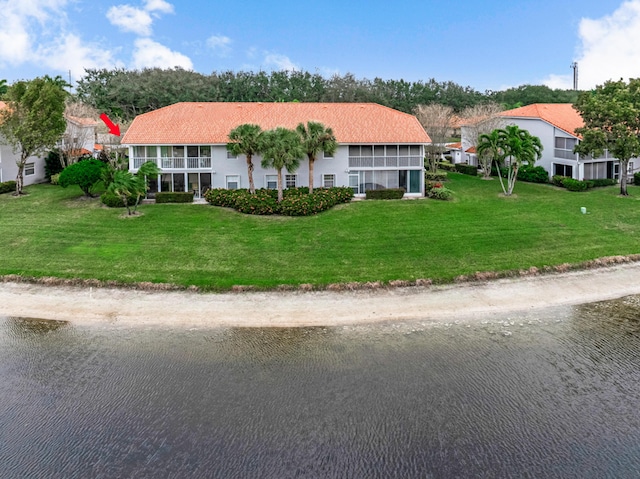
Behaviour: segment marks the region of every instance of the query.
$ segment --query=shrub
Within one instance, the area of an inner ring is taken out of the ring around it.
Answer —
[[[248,190],[232,190],[220,188],[216,188],[214,189],[210,189],[205,192],[204,196],[207,202],[213,206],[228,207],[235,207],[236,198],[240,195],[244,193],[248,194]]]
[[[0,194],[11,192],[14,192],[16,189],[16,181],[8,181],[0,183]]]
[[[104,164],[98,160],[94,159],[90,159],[80,161],[65,168],[60,174],[58,182],[63,188],[72,185],[78,185],[87,196],[91,197],[93,188],[101,179]]]
[[[453,195],[452,191],[441,185],[439,186],[435,186],[427,191],[427,197],[434,199],[447,201],[452,199]]]
[[[45,158],[45,174],[47,178],[51,178],[53,176],[62,172],[63,168],[61,161],[62,154],[59,149],[54,149],[49,152]]]
[[[456,171],[456,167],[455,164],[454,164],[449,161],[445,161],[447,162],[439,162],[438,164],[438,168],[442,170],[449,171]]]
[[[604,179],[597,179],[589,180],[587,181],[593,185],[590,187],[603,187],[615,185],[617,184],[617,180],[613,179],[609,179],[608,178]],[[640,179],[639,179],[637,184],[640,184]]]
[[[105,192],[100,198],[102,203],[108,207],[113,208],[126,207],[121,197],[109,192]],[[136,198],[132,196],[128,197],[128,202],[129,206],[134,206],[136,202]]]
[[[191,190],[191,192],[160,192],[156,193],[155,198],[156,203],[192,203],[193,201],[194,194]]]
[[[380,200],[391,199],[400,199],[404,196],[405,192],[405,188],[387,188],[389,189],[373,190],[366,190],[366,199],[376,199]]]
[[[554,175],[551,180],[552,184],[556,186],[563,187],[564,187],[563,183],[564,179],[568,178],[570,178],[565,176],[559,175]]]
[[[640,186],[640,172],[635,172],[633,176],[633,183]]]
[[[52,185],[58,185],[59,183],[59,179],[60,173],[56,173],[58,174],[51,175],[50,181]]]
[[[541,166],[537,166],[523,165],[518,171],[517,179],[521,181],[527,182],[538,183],[548,183],[549,179],[547,171]]]
[[[586,191],[588,184],[584,181],[576,180],[568,177],[563,180],[562,185],[570,191]]]
[[[238,211],[245,214],[266,215],[279,214],[279,205],[277,201],[277,192],[275,197],[272,195],[271,190],[263,189],[259,189],[253,196],[246,190],[236,190],[234,208]]]
[[[447,173],[445,172],[441,172],[433,173],[429,171],[425,172],[425,181],[436,181],[443,182],[447,180]]]
[[[476,166],[465,164],[467,163],[460,163],[455,165],[455,169],[460,173],[461,173],[472,176],[477,176],[477,174],[478,170]]]

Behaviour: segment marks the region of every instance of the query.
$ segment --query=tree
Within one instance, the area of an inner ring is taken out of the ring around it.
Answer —
[[[127,209],[129,217],[136,212],[141,199],[145,196],[148,190],[148,178],[152,177],[157,178],[161,171],[155,162],[149,161],[142,164],[135,175],[129,171],[120,169],[112,171],[110,178],[110,182],[107,187],[108,192],[119,197]],[[132,212],[130,205],[130,198],[135,198],[134,208]]]
[[[598,158],[606,150],[620,161],[620,195],[628,196],[627,187],[627,176],[629,159],[640,156],[640,79],[631,79],[628,84],[622,80],[616,81],[608,81],[603,85],[598,85],[594,91],[581,93],[574,107],[581,115],[586,126],[576,129],[576,133],[582,136],[582,140],[576,146],[574,150],[582,156],[591,155]]]
[[[252,161],[253,155],[260,154],[262,136],[263,132],[259,125],[251,124],[243,124],[232,130],[229,134],[230,141],[227,145],[227,150],[236,156],[239,155],[245,155],[246,159],[249,182],[249,190],[251,194],[255,194],[255,186],[253,176],[254,166]]]
[[[528,130],[521,129],[516,125],[509,125],[502,129],[498,130],[500,150],[502,151],[502,157],[507,160],[507,186],[505,187],[503,180],[502,175],[498,175],[505,196],[510,196],[514,188],[519,168],[524,164],[528,164],[533,165],[541,156],[543,148],[542,144],[539,138],[530,134]]]
[[[321,151],[332,156],[337,148],[337,144],[336,139],[331,128],[325,127],[322,123],[309,121],[306,126],[301,122],[296,129],[301,138],[302,144],[308,158],[309,164],[309,194],[313,194],[314,178],[314,165],[317,154]]]
[[[97,183],[101,181],[105,164],[99,160],[93,159],[87,159],[71,165],[64,169],[60,174],[58,184],[65,188],[72,185],[78,185],[87,197],[93,197],[93,190]]]
[[[0,100],[7,92],[8,88],[6,79],[2,79],[1,81],[0,79]]]
[[[486,146],[483,149],[481,155],[480,148],[481,137],[486,137],[484,141],[490,140],[489,137],[494,130],[501,129],[504,125],[504,119],[500,115],[502,108],[497,103],[486,103],[467,108],[461,113],[462,128],[466,130],[465,137],[469,139],[468,147],[476,149],[479,165],[483,171],[483,178],[488,180],[491,176],[491,166],[494,160],[498,159],[493,148]],[[493,140],[497,140],[497,136]]]
[[[100,116],[95,108],[72,99],[68,98],[66,103],[64,115],[67,123],[65,131],[59,144],[59,148],[62,153],[60,158],[62,169],[77,162],[82,158],[88,156],[92,156],[93,148],[96,141],[96,127],[98,123],[96,119]]]
[[[429,170],[433,173],[437,172],[438,163],[441,159],[442,155],[445,150],[445,144],[452,134],[453,130],[453,121],[454,113],[453,108],[435,103],[427,105],[417,105],[415,112],[416,116],[430,137],[431,143],[426,146],[426,159],[428,164]]]
[[[39,78],[28,81],[20,81],[13,84],[8,90],[6,96],[8,106],[0,112],[0,132],[20,157],[17,161],[18,171],[16,181],[16,195],[23,195],[23,177],[25,165],[29,157],[42,154],[46,151],[54,147],[65,130],[66,125],[63,114],[65,105],[66,92],[56,83]]]
[[[278,202],[282,202],[283,196],[282,169],[286,169],[289,173],[294,173],[299,166],[301,159],[305,153],[300,137],[296,131],[287,129],[282,127],[275,128],[277,129],[265,131],[262,136],[262,168],[275,168],[277,173]]]
[[[501,147],[501,140],[500,129],[494,129],[493,131],[479,135],[477,143],[477,154],[483,168],[483,178],[487,178],[487,169],[489,176],[491,173],[491,166],[494,161],[500,177],[500,167],[502,163],[503,155]]]

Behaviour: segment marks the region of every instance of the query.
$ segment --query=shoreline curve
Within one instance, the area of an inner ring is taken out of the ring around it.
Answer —
[[[0,316],[59,320],[84,325],[115,324],[123,326],[234,327],[287,327],[334,326],[410,320],[445,321],[504,313],[529,311],[557,306],[567,306],[620,298],[626,296],[640,294],[640,262],[598,268],[550,274],[435,286],[348,291],[310,291],[201,293],[186,291],[145,291],[103,287],[50,286],[25,283],[0,283]]]

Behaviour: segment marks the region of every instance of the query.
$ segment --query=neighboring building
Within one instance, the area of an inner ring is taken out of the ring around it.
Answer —
[[[11,181],[16,179],[18,172],[18,168],[17,163],[20,159],[20,152],[14,152],[12,146],[7,144],[0,136],[0,182]],[[34,156],[27,159],[24,170],[23,177],[25,186],[45,181],[44,159]],[[4,109],[8,106],[0,100],[0,109]]]
[[[300,123],[315,121],[333,129],[339,147],[332,157],[325,157],[321,152],[314,166],[314,187],[351,186],[356,195],[364,195],[366,189],[405,187],[408,196],[424,196],[424,162],[425,146],[431,140],[415,117],[377,104],[365,103],[256,103],[179,103],[137,116],[123,138],[121,143],[129,148],[129,167],[134,172],[146,161],[155,161],[163,173],[150,184],[150,194],[159,191],[193,191],[198,198],[209,188],[248,188],[248,178],[245,157],[232,157],[226,148],[230,131],[240,125],[246,123],[259,124],[264,131],[280,126],[293,129]],[[253,158],[255,169],[253,175],[256,188],[276,188],[276,170],[262,168],[260,156]],[[308,163],[305,158],[295,173],[284,172],[286,187],[308,186]]]
[[[97,121],[91,118],[77,117],[69,115],[65,115],[65,119],[67,124],[65,132],[60,142],[60,149],[68,156],[75,158],[79,158],[85,156],[94,156],[95,150]]]
[[[527,130],[533,135],[539,137],[543,146],[542,158],[534,164],[543,167],[548,172],[550,177],[554,175],[568,176],[580,180],[608,178],[618,180],[620,176],[620,166],[618,160],[609,156],[607,151],[601,158],[586,157],[582,158],[573,152],[574,147],[580,140],[580,136],[575,133],[576,128],[584,126],[583,120],[572,104],[533,104],[500,113],[505,119],[506,124],[513,124]],[[471,144],[468,137],[468,128],[462,126],[462,148],[468,156],[463,161],[473,165],[477,165],[477,158],[474,150],[470,151]],[[629,175],[640,170],[640,162],[636,159],[629,162]]]

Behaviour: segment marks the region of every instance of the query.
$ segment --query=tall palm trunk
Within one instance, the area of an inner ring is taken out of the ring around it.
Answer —
[[[313,194],[314,182],[314,166],[315,158],[313,155],[309,155],[309,194]]]
[[[280,168],[278,169],[277,170],[277,178],[278,196],[278,200],[277,198],[278,203],[282,202],[283,198],[283,194],[282,173],[282,169]]]
[[[254,166],[252,162],[252,155],[248,154],[246,156],[249,184],[249,188],[250,194],[255,194],[255,186],[253,176]]]

